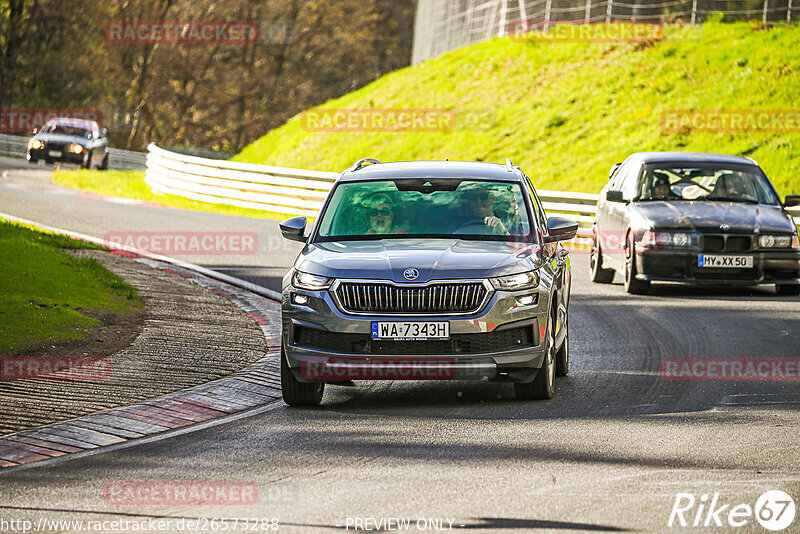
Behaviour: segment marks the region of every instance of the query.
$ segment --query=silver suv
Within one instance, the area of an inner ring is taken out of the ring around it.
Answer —
[[[579,225],[561,217],[547,218],[530,179],[518,166],[465,162],[409,162],[384,164],[372,159],[362,159],[343,173],[333,186],[309,233],[305,217],[293,217],[280,224],[283,237],[307,244],[283,280],[281,373],[283,397],[288,405],[316,405],[321,402],[325,383],[348,383],[357,380],[492,380],[513,382],[518,399],[548,399],[553,397],[555,376],[566,376],[569,367],[568,310],[570,287],[570,258],[560,241],[574,238]]]

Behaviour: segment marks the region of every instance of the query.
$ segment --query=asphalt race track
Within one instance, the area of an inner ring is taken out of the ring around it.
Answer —
[[[659,374],[663,358],[800,358],[800,298],[775,296],[773,287],[758,289],[695,288],[669,285],[655,286],[650,296],[626,296],[620,282],[606,287],[589,283],[587,253],[574,250],[570,321],[572,374],[556,383],[556,398],[546,402],[517,402],[511,385],[463,382],[441,383],[399,382],[358,383],[358,387],[328,387],[320,410],[291,409],[278,402],[273,409],[249,417],[224,419],[209,428],[78,458],[0,473],[0,518],[23,520],[145,520],[151,518],[277,518],[280,532],[333,532],[392,518],[410,519],[411,530],[457,529],[482,532],[571,531],[695,531],[667,526],[678,493],[718,498],[723,522],[736,504],[754,505],[764,491],[781,490],[800,497],[800,380],[747,381],[666,380]],[[99,237],[111,232],[256,232],[260,250],[255,254],[173,255],[277,290],[300,245],[281,240],[276,222],[235,218],[97,198],[51,185],[46,168],[31,169],[15,160],[0,160],[0,212]],[[103,493],[107,485],[125,481],[246,482],[259,487],[256,504],[208,506],[110,503]],[[743,526],[725,531],[766,532],[751,515]],[[696,504],[684,516],[691,524],[699,508]],[[73,525],[57,531],[78,531]]]

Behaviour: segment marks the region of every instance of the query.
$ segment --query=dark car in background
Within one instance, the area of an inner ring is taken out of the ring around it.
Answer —
[[[635,153],[612,168],[609,183],[601,190],[593,232],[590,264],[592,281],[610,284],[616,271],[622,273],[628,293],[646,293],[652,281],[685,282],[699,284],[733,284],[750,285],[775,284],[778,294],[800,295],[800,245],[796,226],[786,207],[800,204],[800,196],[788,195],[783,203],[762,169],[751,158],[714,154],[673,152]]]
[[[93,165],[99,169],[104,170],[108,168],[109,160],[109,146],[106,128],[101,128],[97,122],[88,120],[71,118],[56,118],[49,121],[39,130],[34,130],[32,139],[28,142],[26,157],[29,162],[36,163],[42,159],[47,163],[60,162],[80,164],[82,168],[90,169]]]
[[[280,223],[283,236],[306,244],[283,282],[281,375],[283,398],[290,405],[317,405],[322,399],[324,384],[368,380],[492,380],[513,382],[518,399],[548,399],[554,395],[554,377],[567,375],[569,365],[568,310],[571,279],[569,256],[560,241],[575,237],[578,224],[560,217],[547,218],[530,180],[518,166],[463,162],[382,163],[366,158],[344,172],[332,188],[310,232],[306,233],[306,218],[296,217]]]

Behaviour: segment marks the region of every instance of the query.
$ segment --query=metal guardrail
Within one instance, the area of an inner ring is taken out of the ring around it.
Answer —
[[[110,168],[120,170],[145,170],[146,166],[146,153],[132,151],[121,149],[111,148],[109,154],[109,164]],[[27,142],[31,137],[0,134],[0,156],[16,158],[26,158]]]
[[[312,171],[209,159],[185,155],[163,149],[151,143],[148,148],[146,178],[146,183],[155,191],[211,203],[225,204],[274,212],[315,217],[323,201],[339,173]]]
[[[339,177],[339,173],[303,170],[255,164],[208,159],[172,152],[152,144],[148,146],[146,182],[154,191],[180,196],[194,200],[219,204],[226,204],[287,214],[315,217],[334,181]],[[542,190],[537,190],[547,214],[565,215],[580,224],[577,246],[582,247],[590,235],[598,196],[597,194]],[[800,208],[789,208],[796,222],[800,226]]]

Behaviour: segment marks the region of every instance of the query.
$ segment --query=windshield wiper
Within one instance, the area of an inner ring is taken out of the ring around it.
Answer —
[[[714,201],[734,202],[743,203],[756,204],[760,204],[760,201],[750,198],[737,198],[714,196],[707,196],[705,200]]]

